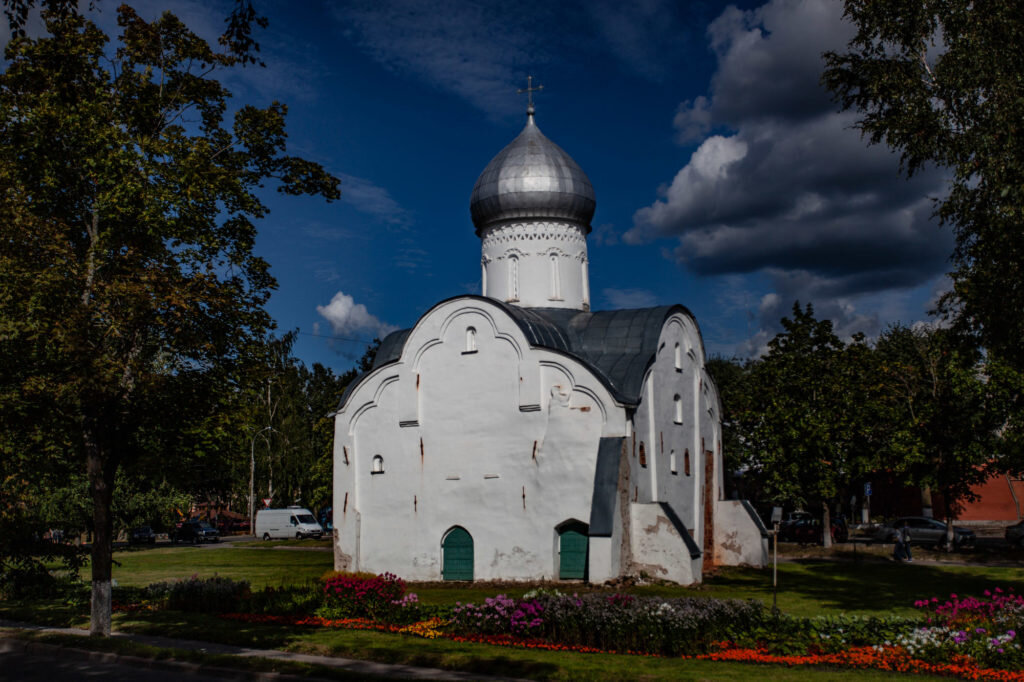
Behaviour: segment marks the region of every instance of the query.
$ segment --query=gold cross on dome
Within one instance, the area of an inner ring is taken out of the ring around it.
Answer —
[[[528,86],[524,89],[518,89],[517,94],[522,94],[526,93],[528,96],[528,106],[527,113],[531,115],[534,113],[533,93],[543,90],[544,86],[539,84],[536,88],[532,86],[532,75],[528,75]]]

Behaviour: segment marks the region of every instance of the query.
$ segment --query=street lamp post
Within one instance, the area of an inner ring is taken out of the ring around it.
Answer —
[[[273,430],[273,427],[269,425],[254,433],[250,440],[251,445],[250,462],[249,508],[250,533],[255,536],[254,519],[254,483],[255,465],[254,446],[256,437],[262,435],[269,430]],[[267,436],[263,436],[265,440]]]

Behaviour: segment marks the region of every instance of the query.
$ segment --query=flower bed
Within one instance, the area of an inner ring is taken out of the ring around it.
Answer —
[[[117,610],[137,610],[169,605],[169,593],[178,591],[188,596],[183,605],[196,609],[195,597],[215,596],[218,607],[239,603],[243,608],[220,617],[248,623],[354,629],[530,649],[587,653],[609,653],[795,666],[814,665],[951,676],[967,679],[1024,681],[1024,655],[1016,633],[1024,629],[1024,597],[997,588],[979,597],[928,598],[915,602],[923,614],[918,618],[838,617],[798,618],[768,612],[760,602],[695,598],[664,599],[600,593],[566,595],[553,591],[535,591],[516,599],[501,594],[477,604],[458,604],[454,607],[424,607],[397,576],[339,574],[302,590],[247,592],[249,587],[220,580],[171,586],[161,585],[142,591],[141,596],[166,598],[139,603],[119,603]]]

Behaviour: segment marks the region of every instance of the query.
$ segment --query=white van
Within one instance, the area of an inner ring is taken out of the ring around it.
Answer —
[[[266,540],[275,539],[312,537],[319,538],[324,534],[323,529],[309,510],[295,506],[284,509],[264,509],[257,512],[255,520],[255,536]]]

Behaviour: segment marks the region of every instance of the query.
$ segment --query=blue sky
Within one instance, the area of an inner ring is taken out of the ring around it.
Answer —
[[[861,330],[872,337],[893,321],[920,321],[945,286],[953,236],[930,219],[933,198],[943,193],[943,175],[929,170],[908,181],[898,174],[898,159],[884,147],[867,147],[819,85],[822,50],[841,49],[851,35],[837,0],[776,1],[734,4],[667,0],[551,2],[368,1],[308,2],[256,2],[271,22],[258,36],[266,69],[250,68],[223,77],[240,102],[264,105],[275,99],[289,104],[289,151],[319,162],[342,180],[343,199],[335,203],[267,194],[272,213],[261,225],[256,250],[269,261],[279,284],[269,307],[281,330],[300,329],[295,351],[302,360],[345,371],[373,337],[409,325],[440,299],[480,290],[479,244],[469,217],[469,196],[479,172],[524,125],[525,97],[516,93],[531,73],[545,88],[536,98],[538,127],[579,162],[596,188],[597,208],[589,243],[595,309],[682,303],[695,313],[710,353],[749,356],[761,351],[795,301],[809,302],[845,336]],[[145,16],[169,8],[204,38],[216,39],[231,3],[178,1],[136,3]],[[99,24],[113,31],[115,3],[101,0]]]

